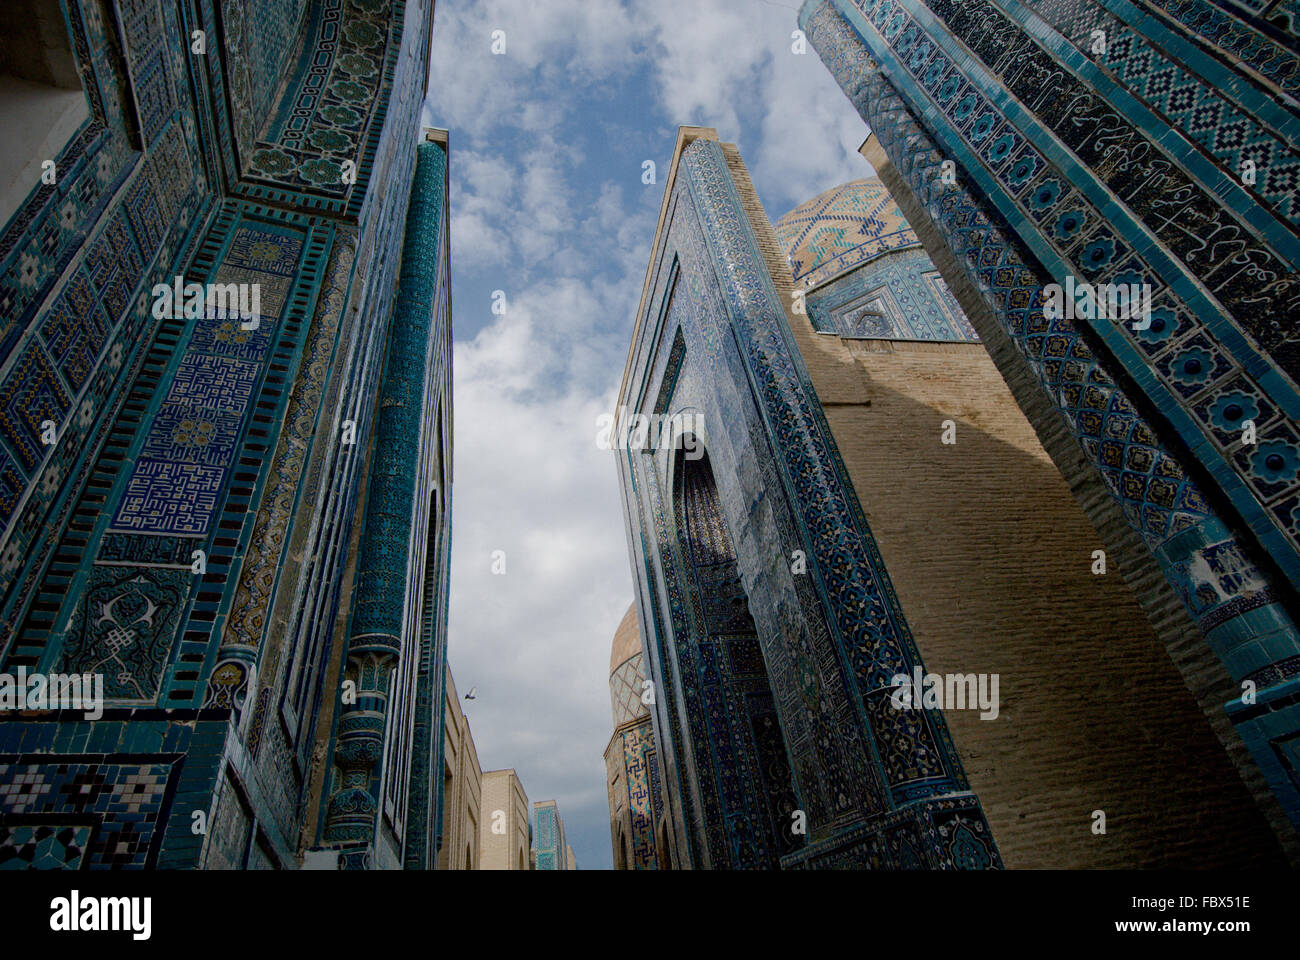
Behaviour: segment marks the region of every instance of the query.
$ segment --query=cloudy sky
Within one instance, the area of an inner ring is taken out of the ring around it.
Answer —
[[[630,339],[678,124],[713,126],[723,140],[738,144],[770,219],[830,187],[872,172],[856,152],[866,129],[814,53],[793,54],[791,34],[798,24],[796,0],[442,0],[437,4],[426,124],[450,130],[452,287],[454,326],[454,488],[449,657],[460,692],[478,686],[477,700],[464,702],[483,769],[516,768],[531,801],[556,799],[581,868],[609,868],[611,856],[602,754],[611,732],[607,676],[611,636],[633,596],[613,454],[596,448],[597,417],[613,408]],[[655,161],[657,183],[642,184],[644,161]],[[497,549],[505,553],[505,575],[491,572]],[[492,312],[496,290],[504,294],[505,313]]]

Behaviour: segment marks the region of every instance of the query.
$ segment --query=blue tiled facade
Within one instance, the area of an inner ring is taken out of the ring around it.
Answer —
[[[568,869],[567,848],[563,823],[559,815],[558,808],[554,801],[537,802],[533,806],[533,853],[535,869],[552,871]]]
[[[1294,747],[1300,727],[1300,649],[1295,584],[1300,581],[1300,390],[1300,223],[1295,214],[1300,117],[1294,97],[1300,66],[1291,12],[1209,0],[972,0],[808,0],[800,14],[800,27],[869,126],[951,257],[1040,382],[1100,479],[1143,541],[1243,694],[1226,711],[1293,826],[1300,826],[1300,775]],[[1154,294],[1149,326],[1088,317],[1054,318],[1044,313],[1045,285],[1075,282],[1147,284]],[[1255,426],[1256,442],[1244,442],[1246,420]]]
[[[979,339],[955,299],[923,250],[912,248],[883,255],[805,294],[805,308],[815,330],[848,338],[879,338],[941,342],[965,342]]]
[[[848,338],[965,342],[979,339],[885,185],[875,177],[857,180],[832,189],[796,207],[774,223],[773,228],[784,249],[804,310],[816,331]]]
[[[683,129],[619,401],[621,412],[680,418],[693,443],[661,441],[617,452],[646,673],[656,690],[651,714],[675,864],[697,868],[998,867],[1002,862],[980,805],[971,791],[941,712],[892,710],[893,678],[922,663],[800,354],[736,179],[744,169],[732,146]],[[798,551],[808,566],[797,573],[788,559]]]
[[[450,491],[450,300],[446,274],[446,137],[419,135],[432,17],[430,0],[323,0],[69,3],[65,26],[84,80],[90,118],[56,157],[57,181],[35,185],[0,237],[0,670],[101,673],[108,709],[97,721],[64,714],[0,716],[0,866],[295,868],[306,849],[338,867],[432,866],[442,819],[430,772],[440,769]],[[381,660],[388,718],[367,790],[369,819],[340,838],[328,831],[346,724],[357,657]],[[183,283],[258,285],[258,323],[202,312],[156,312],[154,287]],[[361,651],[355,627],[376,604],[385,608],[390,647]],[[402,517],[390,530],[379,516]]]
[[[650,685],[645,675],[641,638],[637,629],[638,612],[634,603],[629,609],[615,634],[609,681],[613,732],[605,752],[606,775],[614,869],[666,869],[671,867],[674,853],[669,823],[664,819],[659,758],[648,701]]]

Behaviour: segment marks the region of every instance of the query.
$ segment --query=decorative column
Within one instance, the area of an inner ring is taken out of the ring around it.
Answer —
[[[1029,365],[1134,530],[1148,546],[1212,648],[1244,693],[1225,708],[1293,825],[1300,827],[1300,791],[1296,780],[1300,746],[1300,633],[1282,601],[1284,590],[1253,558],[1256,547],[1219,513],[1184,465],[1185,454],[1169,446],[1141,415],[1109,369],[1120,361],[1098,355],[1075,321],[1044,316],[1045,285],[1064,282],[1067,272],[1094,280],[1099,274],[1065,261],[1047,269],[1026,246],[1042,226],[1016,217],[1014,223],[999,212],[983,169],[959,148],[958,121],[903,94],[876,58],[884,58],[913,85],[912,72],[931,77],[926,82],[941,91],[951,63],[937,69],[921,28],[938,30],[934,18],[911,4],[866,0],[859,9],[845,0],[808,0],[800,14],[800,26],[874,135],[990,308],[992,316]],[[1040,155],[1026,151],[1003,172],[1014,178],[1014,163],[1025,163],[1028,177],[1042,170]],[[1190,318],[1153,310],[1152,335]],[[1056,200],[1062,184],[1041,181],[1045,203]],[[1130,378],[1141,389],[1154,378],[1139,371]],[[1192,376],[1197,357],[1179,358]],[[902,67],[908,52],[892,50],[901,42],[912,52]]]
[[[420,143],[407,216],[399,282],[379,398],[363,532],[359,550],[346,657],[337,705],[330,794],[325,809],[323,843],[342,847],[342,868],[364,868],[377,830],[390,701],[400,659],[420,652],[403,648],[413,518],[422,505],[417,502],[417,470],[422,427],[427,353],[437,280],[447,154],[439,143]]]

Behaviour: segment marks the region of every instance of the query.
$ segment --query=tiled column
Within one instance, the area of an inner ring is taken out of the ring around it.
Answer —
[[[1281,600],[1282,592],[1231,525],[1221,517],[1183,465],[1181,453],[1167,445],[1141,415],[1073,321],[1044,317],[1044,286],[1054,279],[1016,239],[1018,234],[1038,229],[1034,223],[1011,224],[981,198],[973,177],[957,162],[955,182],[943,176],[947,155],[937,146],[932,125],[951,122],[927,104],[913,104],[882,71],[866,41],[844,14],[853,4],[808,0],[799,21],[816,51],[874,133],[891,161],[988,304],[994,317],[1031,367],[1136,532],[1142,537],[1244,695],[1225,707],[1293,825],[1300,825],[1300,633]]]
[[[325,814],[323,841],[341,847],[344,868],[366,867],[378,820],[391,686],[401,657],[419,653],[403,649],[408,557],[417,495],[416,484],[428,336],[436,287],[446,159],[442,145],[424,142],[420,146],[407,218],[400,279],[380,394],[363,536],[359,550],[356,585],[333,751],[333,777]]]

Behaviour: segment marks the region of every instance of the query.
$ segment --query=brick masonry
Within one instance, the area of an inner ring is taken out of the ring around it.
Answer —
[[[806,316],[793,314],[789,268],[737,155],[729,154],[731,169],[810,375],[925,662],[931,673],[1000,673],[1001,714],[983,722],[975,711],[946,711],[954,742],[1008,867],[1116,868],[1276,865],[1284,862],[1279,843],[1163,646],[1114,560],[1103,577],[1091,574],[1092,551],[1104,545],[982,345],[847,340],[814,332]],[[941,422],[957,423],[957,444],[940,443]],[[1106,812],[1106,835],[1092,834],[1092,811]],[[1183,626],[1167,605],[1158,624]],[[1211,673],[1210,664],[1197,664],[1198,677]]]
[[[1174,663],[1257,806],[1272,827],[1291,863],[1300,862],[1300,840],[1239,735],[1234,731],[1222,705],[1239,694],[1237,688],[1145,544],[1133,530],[1044,391],[1031,369],[991,315],[982,297],[955,262],[952,253],[881,150],[863,151],[894,194],[935,264],[981,336],[991,359],[1079,504],[1104,543],[1110,562],[1119,568],[1170,659]]]

